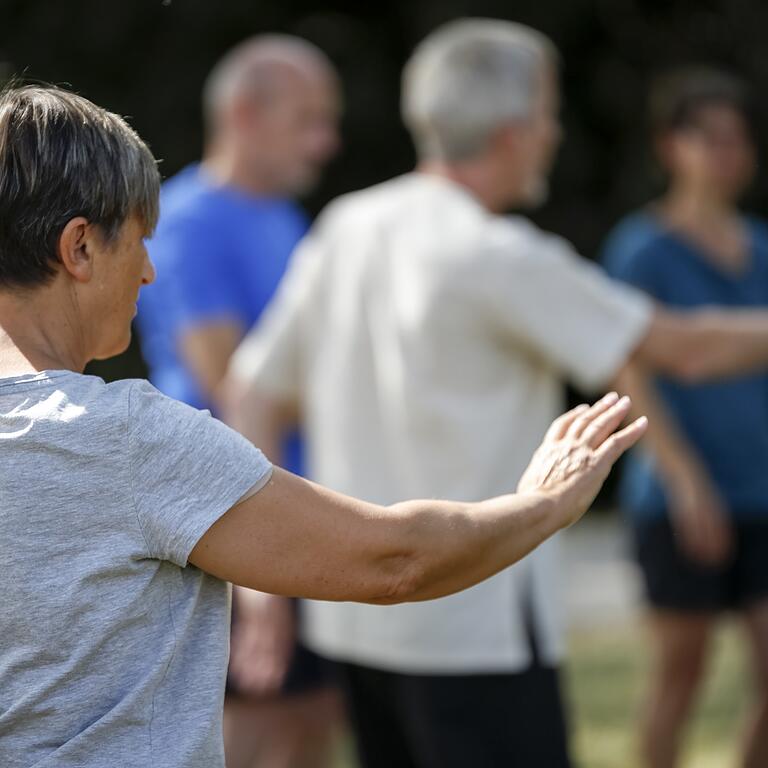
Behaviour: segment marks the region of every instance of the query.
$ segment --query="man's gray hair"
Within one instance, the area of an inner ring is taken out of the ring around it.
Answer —
[[[155,160],[147,146],[122,118],[97,106],[83,97],[56,87],[36,86],[8,87],[0,93],[0,287],[33,287],[47,283],[56,274],[56,264],[59,260],[58,241],[64,226],[74,217],[82,216],[100,229],[107,241],[113,240],[129,216],[138,216],[149,234],[154,228],[158,217],[159,174]]]
[[[403,75],[402,108],[403,119],[412,134],[420,158],[454,161],[470,157],[482,151],[495,130],[507,123],[530,116],[539,86],[540,78],[547,65],[556,66],[557,52],[550,40],[533,29],[515,23],[489,19],[464,19],[449,23],[439,28],[419,44],[405,67]]]
[[[205,82],[203,90],[203,109],[208,131],[214,131],[222,111],[237,97],[245,93],[253,97],[269,98],[275,91],[276,75],[288,68],[300,71],[312,70],[331,74],[335,71],[330,61],[322,50],[305,39],[290,35],[278,34],[264,34],[246,39],[227,52],[212,69]]]

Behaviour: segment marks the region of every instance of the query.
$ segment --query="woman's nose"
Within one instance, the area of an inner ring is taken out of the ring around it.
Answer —
[[[145,261],[144,269],[142,276],[142,281],[144,285],[148,285],[154,282],[156,278],[156,270],[154,265],[149,256],[147,254]]]

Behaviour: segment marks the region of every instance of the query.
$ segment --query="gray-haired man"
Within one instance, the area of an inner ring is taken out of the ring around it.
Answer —
[[[439,29],[420,45],[405,69],[403,108],[420,156],[418,171],[333,202],[300,248],[292,271],[261,332],[247,340],[234,357],[233,374],[252,408],[265,414],[253,435],[260,445],[274,445],[280,416],[301,410],[308,441],[309,475],[336,488],[382,502],[413,496],[475,499],[504,488],[509,471],[523,473],[525,459],[563,403],[563,378],[596,389],[625,374],[631,361],[683,377],[722,375],[768,362],[768,323],[763,312],[731,316],[712,311],[688,318],[661,312],[643,297],[612,282],[559,239],[538,230],[525,219],[498,215],[509,206],[536,203],[546,194],[546,176],[559,139],[556,53],[548,40],[524,26],[488,20],[466,20]],[[520,564],[463,594],[416,606],[379,607],[316,603],[309,608],[305,639],[314,649],[342,662],[364,766],[543,766],[555,768],[569,764],[556,670],[563,653],[557,574],[557,542],[550,542]]]

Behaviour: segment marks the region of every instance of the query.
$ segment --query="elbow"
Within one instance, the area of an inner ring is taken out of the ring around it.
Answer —
[[[423,509],[421,504],[414,502],[406,502],[389,507],[389,513],[382,520],[385,526],[379,529],[371,559],[375,564],[373,594],[365,601],[381,605],[390,605],[424,599],[420,596],[428,591],[431,583],[435,577],[434,549],[435,533],[431,514]]]
[[[374,596],[366,601],[382,605],[429,600],[443,597],[477,582],[473,576],[478,547],[473,540],[474,525],[466,504],[449,504],[442,502],[409,501],[389,507],[386,549],[377,548],[377,572],[380,588]]]
[[[428,570],[415,552],[408,552],[387,558],[382,565],[380,583],[373,596],[365,601],[372,604],[381,605],[392,605],[419,600],[429,583]]]

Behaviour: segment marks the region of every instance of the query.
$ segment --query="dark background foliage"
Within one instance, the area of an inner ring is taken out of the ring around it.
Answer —
[[[393,0],[389,2],[313,2],[305,0],[0,0],[0,78],[16,75],[68,85],[102,105],[127,116],[162,161],[163,175],[168,176],[201,154],[202,136],[199,91],[207,71],[224,51],[249,34],[279,30],[304,36],[325,48],[340,70],[345,92],[344,151],[329,170],[320,189],[305,203],[314,213],[332,196],[379,181],[412,167],[413,151],[398,116],[399,70],[414,45],[436,25],[453,18],[470,15],[513,19],[533,26],[549,34],[562,52],[563,113],[566,135],[552,183],[551,200],[534,217],[542,225],[571,239],[585,256],[593,258],[605,233],[621,214],[651,198],[659,188],[648,155],[644,108],[648,81],[655,74],[677,65],[704,63],[722,66],[746,78],[755,89],[758,107],[768,86],[768,59],[763,38],[768,27],[768,3],[756,0]],[[143,374],[135,344],[127,355],[94,368],[107,377]],[[768,210],[768,180],[758,181],[747,204],[758,213]]]

